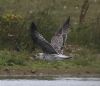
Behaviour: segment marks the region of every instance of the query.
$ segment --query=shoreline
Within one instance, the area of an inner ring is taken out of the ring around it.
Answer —
[[[0,79],[41,79],[39,80],[43,79],[46,80],[44,79],[50,80],[48,79],[53,79],[66,78],[100,78],[100,74],[94,74],[96,75],[92,74],[87,74],[79,75],[75,74],[77,75],[73,74],[74,75],[70,74],[62,75],[63,74],[59,75],[48,75],[44,74],[46,75],[0,75]]]
[[[24,79],[25,78],[30,78],[28,79],[37,77],[41,78],[42,77],[99,77],[100,79],[100,72],[98,68],[96,69],[88,67],[84,68],[85,67],[75,68],[77,67],[73,68],[65,68],[67,69],[59,68],[36,68],[38,69],[34,68],[4,68],[0,69],[0,80],[2,78],[6,78],[4,79],[9,78],[20,78]]]
[[[59,69],[61,70],[57,69],[36,69],[38,70],[31,69],[27,70],[29,69],[25,70],[27,69],[21,69],[13,70],[15,69],[10,70],[12,69],[9,70],[5,69],[7,70],[3,70],[1,71],[0,69],[0,79],[50,79],[54,77],[55,78],[62,77],[66,77],[64,78],[69,77],[73,77],[82,78],[80,77],[89,78],[100,78],[100,73],[98,71],[92,70],[85,70],[85,68],[83,72],[83,70],[80,70],[80,71],[76,69],[77,70],[70,70],[72,69],[68,70],[67,69],[65,70]]]

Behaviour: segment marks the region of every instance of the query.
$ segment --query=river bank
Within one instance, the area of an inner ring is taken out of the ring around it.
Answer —
[[[6,68],[0,69],[0,77],[25,77],[29,76],[27,77],[38,76],[60,76],[58,75],[65,76],[81,76],[79,77],[84,76],[82,77],[86,76],[85,77],[87,76],[100,77],[100,69],[96,68],[91,68],[93,67],[89,68],[91,67],[80,67],[66,68],[55,68],[57,67],[53,68],[55,67],[51,68],[36,68],[38,69],[34,68],[27,68],[29,67],[24,68],[26,67],[16,68],[12,67],[14,68],[8,67]]]
[[[76,46],[72,47],[68,47],[68,50],[66,47],[65,52],[68,52],[64,54],[68,55],[66,54],[72,55],[73,57],[73,58],[62,61],[48,61],[34,60],[35,56],[34,58],[34,53],[31,53],[31,54],[25,51],[19,52],[5,50],[1,50],[0,53],[0,76],[11,76],[15,75],[16,77],[16,75],[23,76],[31,75],[32,76],[37,75],[35,76],[40,75],[40,76],[43,75],[49,75],[47,76],[52,75],[75,75],[79,76],[83,75],[87,75],[91,76],[92,75],[96,75],[100,76],[100,55],[98,50],[96,49],[92,49],[84,47],[79,47]]]
[[[91,71],[93,72],[85,70],[84,73],[81,69],[81,71],[78,71],[78,70],[74,72],[75,71],[71,72],[73,71],[68,71],[68,72],[61,70],[64,72],[62,72],[59,70],[49,70],[51,71],[47,70],[38,70],[33,72],[33,70],[19,70],[21,71],[17,70],[10,70],[9,72],[5,71],[3,71],[1,72],[0,70],[0,79],[43,79],[41,80],[46,79],[50,80],[48,79],[50,79],[62,77],[64,78],[65,76],[65,78],[68,77],[75,77],[80,78],[81,77],[90,78],[94,77],[92,78],[100,78],[100,73],[97,71]]]

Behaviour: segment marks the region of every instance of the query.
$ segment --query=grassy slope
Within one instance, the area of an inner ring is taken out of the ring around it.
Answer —
[[[50,11],[50,15],[53,15],[54,18],[58,20],[63,20],[65,17],[70,15],[74,21],[78,20],[78,18],[80,13],[80,9],[82,5],[84,0],[73,0],[75,1],[71,0],[58,0],[60,1],[56,0],[41,0],[43,1],[39,0],[9,0],[11,1],[7,0],[0,0],[1,9],[1,13],[3,11],[4,14],[6,12],[19,13],[25,16],[29,16],[28,15],[30,12],[31,10],[34,14],[35,13],[39,11],[43,11],[44,9],[47,10],[49,9]],[[90,0],[90,6],[87,16],[87,21],[88,19],[90,23],[90,20],[94,19],[99,13],[100,1],[95,2],[95,0]],[[57,22],[61,22],[63,21],[59,21]],[[3,8],[5,10],[2,10]],[[58,19],[56,18],[59,17]]]
[[[34,54],[29,54],[29,52],[25,51],[20,52],[4,50],[0,51],[0,74],[9,74],[9,73],[13,75],[14,74],[100,74],[100,55],[97,50],[92,49],[75,47],[72,47],[65,51],[70,52],[70,53],[73,57],[74,58],[63,61],[58,61],[50,62],[37,60],[33,60],[31,56],[35,54],[33,53]],[[34,59],[34,56],[33,57]]]
[[[21,28],[22,27],[22,30],[24,30],[26,30],[29,26],[29,22],[32,20],[36,23],[38,27],[40,32],[46,37],[46,39],[50,40],[51,36],[53,35],[56,30],[57,27],[58,29],[70,14],[71,18],[71,22],[72,30],[69,36],[69,38],[68,40],[72,43],[76,43],[93,45],[92,43],[97,44],[99,45],[100,41],[99,42],[100,34],[100,30],[98,29],[100,26],[99,22],[100,20],[100,19],[99,15],[100,11],[99,12],[100,4],[99,6],[100,1],[95,2],[94,0],[90,0],[90,6],[87,14],[85,20],[85,25],[81,26],[81,30],[79,33],[79,30],[75,30],[80,26],[78,26],[79,18],[81,7],[83,3],[84,0],[58,0],[60,1],[56,0],[10,0],[12,1],[4,0],[0,0],[0,4],[1,8],[0,14],[3,15],[10,14],[10,15],[14,14],[22,16],[22,18],[24,17],[25,24],[23,25],[25,26],[20,26],[19,27],[15,25],[15,27]],[[11,28],[11,25],[9,28],[5,26],[3,27],[8,28],[8,33],[10,30],[11,29],[16,29],[14,28],[13,27],[13,23]],[[18,33],[16,33],[20,35],[20,34],[21,33],[23,37],[23,35],[22,31],[20,33]],[[18,37],[18,39],[23,41],[23,39],[19,39]],[[24,38],[24,42],[26,42],[25,40]],[[10,43],[8,40],[8,44]],[[22,21],[18,22],[21,23]],[[24,34],[26,34],[25,32]],[[26,36],[25,37],[26,39]]]
[[[99,53],[97,49],[90,49],[82,47],[83,48],[73,46],[66,49],[65,53],[67,53],[67,52],[73,55],[74,58],[70,60],[64,61],[53,62],[39,61],[40,60],[34,61],[30,58],[34,53],[32,54],[27,51],[18,52],[6,50],[0,50],[0,73],[3,74],[9,73],[11,71],[12,74],[15,70],[15,74],[18,73],[18,74],[22,72],[25,73],[42,73],[40,72],[46,73],[50,73],[52,74],[54,70],[55,75],[56,74],[65,73],[100,73],[100,57]],[[1,11],[0,14],[2,15],[7,13],[18,14],[19,14],[26,17],[24,18],[27,18],[35,20],[36,23],[40,25],[42,24],[41,28],[47,28],[51,26],[49,22],[46,27],[45,23],[48,22],[49,19],[53,19],[54,25],[56,28],[59,27],[62,22],[70,15],[71,17],[72,26],[74,27],[76,25],[77,28],[77,25],[74,23],[77,22],[78,24],[79,13],[80,15],[80,9],[83,0],[44,0],[5,0],[0,0]],[[98,0],[97,4],[96,2],[95,4],[94,0],[90,0],[90,7],[86,17],[86,23],[91,24],[94,20],[95,22],[96,17],[99,15],[100,11],[99,12],[100,4],[99,6],[100,1]],[[48,15],[47,17],[43,15],[42,15],[42,11],[48,11]],[[42,17],[41,21],[37,21],[38,17],[38,16]],[[46,31],[48,32],[48,30],[41,31],[43,32]],[[42,23],[42,20],[43,21],[45,22]],[[47,20],[44,19],[47,18]],[[32,11],[32,16],[31,14]],[[79,8],[77,8],[78,6]],[[34,17],[33,15],[34,13]],[[42,16],[40,16],[41,14]],[[51,18],[48,18],[49,17]],[[42,71],[39,71],[40,70]]]

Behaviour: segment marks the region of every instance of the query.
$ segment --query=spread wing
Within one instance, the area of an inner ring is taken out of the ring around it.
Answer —
[[[39,46],[43,51],[44,53],[51,54],[57,54],[56,50],[51,46],[53,45],[50,45],[46,39],[38,32],[35,24],[33,22],[31,25],[31,29],[30,27],[31,31],[31,35],[33,42]]]
[[[70,24],[69,25],[70,20],[70,16],[65,22],[62,27],[58,30],[52,38],[51,40],[51,44],[58,53],[63,53],[63,48],[67,38],[68,29]]]

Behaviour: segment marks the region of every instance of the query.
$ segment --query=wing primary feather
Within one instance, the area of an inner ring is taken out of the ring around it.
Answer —
[[[52,47],[49,43],[37,30],[37,29],[36,25],[32,22],[30,27],[31,31],[31,35],[33,42],[39,46],[43,51],[44,53],[51,54],[57,54],[56,50]]]
[[[51,44],[58,53],[63,53],[63,51],[64,45],[67,39],[67,37],[68,29],[70,25],[70,15],[63,25],[55,34],[52,38],[51,40]]]

